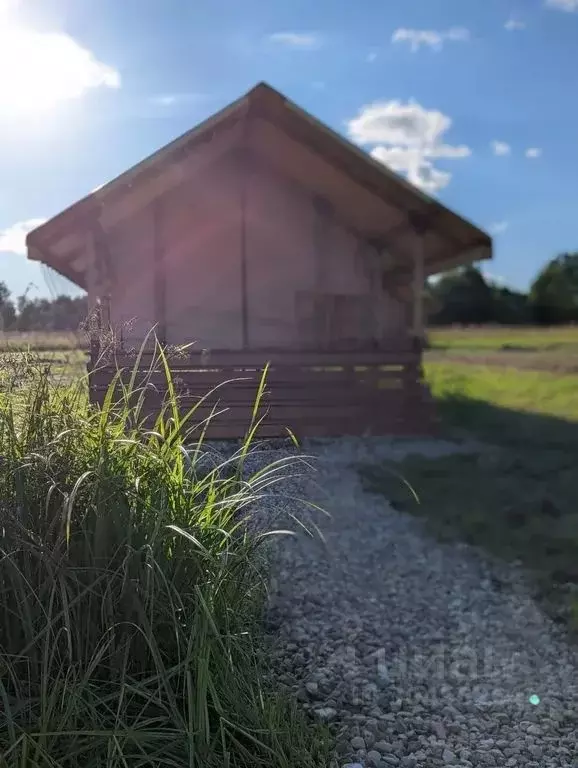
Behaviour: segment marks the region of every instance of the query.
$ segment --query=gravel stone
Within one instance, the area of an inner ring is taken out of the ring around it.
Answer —
[[[325,722],[329,722],[335,718],[337,714],[336,710],[330,707],[323,707],[325,708],[316,709],[315,713],[319,718],[321,720]]]
[[[358,736],[351,739],[351,745],[354,750],[365,749],[366,745],[365,740],[361,737]]]
[[[446,730],[442,722],[434,721],[432,724],[432,729],[439,740],[445,741],[447,737]]]
[[[367,754],[367,761],[370,766],[374,766],[376,768],[381,765],[381,754],[375,750],[370,750]]]
[[[374,745],[375,749],[382,753],[391,753],[393,749],[392,745],[388,742],[383,740],[379,740]]]
[[[489,750],[493,748],[496,742],[492,739],[484,739],[479,741],[479,748],[482,750]]]
[[[578,752],[578,653],[559,628],[537,607],[519,566],[504,564],[463,543],[442,543],[430,537],[419,519],[392,508],[382,496],[364,491],[357,467],[361,464],[394,463],[412,453],[437,458],[457,451],[487,453],[488,447],[477,444],[371,438],[307,441],[301,450],[309,457],[299,477],[292,478],[285,487],[274,485],[268,497],[260,500],[250,525],[261,530],[275,526],[296,531],[295,537],[270,537],[271,585],[267,616],[273,679],[284,683],[290,694],[308,692],[302,706],[327,722],[335,737],[338,765],[369,764],[369,755],[380,754],[380,768],[395,765],[419,768],[440,768],[444,765],[572,768]],[[282,441],[250,454],[243,462],[243,474],[250,474],[271,461],[299,456],[299,452]],[[360,737],[369,754],[356,755],[352,739]],[[305,499],[325,509],[328,515],[310,506],[298,506],[294,499]],[[308,535],[293,521],[296,515],[312,533]],[[420,502],[427,506],[427,484],[423,485]],[[317,682],[317,691],[311,692],[306,682]]]

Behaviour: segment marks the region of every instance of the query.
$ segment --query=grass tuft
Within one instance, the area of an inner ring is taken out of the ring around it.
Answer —
[[[169,379],[167,404],[153,425],[145,421],[144,405],[148,382],[112,387],[103,407],[97,411],[87,403],[86,382],[57,386],[48,366],[35,367],[25,360],[19,382],[4,383],[0,404],[0,768],[168,766],[198,768],[217,766],[324,766],[328,750],[324,732],[308,725],[294,706],[267,688],[259,644],[259,624],[266,590],[260,537],[249,536],[242,521],[261,494],[267,471],[245,480],[231,468],[240,456],[207,469],[208,446],[197,436],[195,445],[188,445],[187,431],[194,422],[194,414],[181,415],[166,362],[160,353],[157,361]],[[244,458],[251,447],[247,439],[239,454]]]

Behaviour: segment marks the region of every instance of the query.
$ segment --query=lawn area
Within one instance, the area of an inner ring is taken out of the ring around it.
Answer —
[[[426,364],[426,372],[442,418],[443,430],[451,435],[472,435],[496,447],[481,455],[455,456],[434,460],[412,457],[402,463],[401,473],[418,495],[419,504],[392,474],[389,467],[362,469],[364,480],[371,490],[382,493],[399,507],[422,518],[431,532],[445,540],[458,539],[483,548],[505,561],[517,561],[527,568],[538,597],[555,618],[565,622],[573,630],[578,629],[578,376],[559,376],[549,373],[453,363]]]
[[[74,350],[79,348],[88,346],[86,335],[82,333],[50,331],[32,331],[28,332],[12,331],[0,332],[0,352],[5,351],[25,350],[29,349],[37,351],[51,350],[51,351]]]
[[[563,374],[578,374],[578,327],[537,328],[533,327],[491,328],[454,328],[431,330],[428,335],[430,347],[426,353],[426,360],[430,362],[447,362],[513,368],[522,370],[553,371]]]
[[[559,417],[563,423],[555,426],[564,431],[566,422],[578,422],[578,377],[571,375],[559,375],[541,371],[522,371],[507,367],[499,368],[481,365],[462,365],[455,363],[426,363],[425,373],[433,394],[447,423],[470,429],[491,439],[515,441],[520,430],[526,436],[529,427],[545,427],[549,417]],[[533,435],[538,448],[543,444],[543,435]],[[572,429],[578,436],[578,423]],[[538,416],[543,416],[544,420],[536,420]]]
[[[578,327],[572,326],[545,328],[540,328],[525,326],[508,327],[452,328],[433,329],[427,334],[432,348],[454,350],[481,350],[486,351],[506,349],[518,349],[530,351],[562,350],[571,351],[578,353]]]

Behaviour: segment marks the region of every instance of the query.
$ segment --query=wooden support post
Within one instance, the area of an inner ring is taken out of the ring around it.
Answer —
[[[164,253],[163,208],[163,201],[162,197],[153,202],[153,235],[154,241],[153,245],[154,275],[154,290],[155,320],[157,328],[157,338],[162,345],[166,345],[167,341],[166,308],[166,279]]]
[[[424,303],[423,298],[425,282],[425,263],[427,244],[427,234],[432,223],[428,217],[419,212],[411,212],[408,217],[415,236],[413,252],[413,302],[412,333],[415,344],[420,353],[424,345]]]
[[[331,346],[331,328],[335,307],[331,299],[328,289],[328,239],[333,211],[331,204],[327,199],[320,196],[313,196],[313,205],[315,213],[313,235],[312,233],[315,264],[315,291],[314,295],[315,309],[314,313],[315,333],[316,341],[324,348]]]
[[[250,176],[250,158],[246,140],[249,129],[249,118],[246,118],[245,135],[245,141],[240,149],[239,158],[240,186],[240,197],[239,201],[240,209],[240,275],[242,348],[249,349],[249,312],[248,289],[247,244],[247,216]]]
[[[91,366],[96,365],[100,352],[100,333],[101,329],[100,306],[100,287],[97,245],[93,231],[89,230],[87,234],[85,246],[88,260],[87,267],[88,319],[87,317],[90,346]]]
[[[423,298],[425,278],[424,266],[426,233],[424,232],[417,235],[417,240],[414,252],[413,275],[413,307],[412,330],[415,339],[421,342],[423,340],[424,328],[424,305]]]

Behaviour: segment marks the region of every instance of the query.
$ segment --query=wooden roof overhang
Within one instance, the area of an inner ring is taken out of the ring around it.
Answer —
[[[86,245],[87,231],[98,239],[169,190],[230,152],[243,152],[249,163],[261,162],[324,201],[341,223],[373,245],[381,255],[384,270],[393,278],[405,279],[411,274],[416,236],[427,235],[424,251],[424,276],[492,256],[492,240],[486,233],[418,189],[300,108],[268,85],[260,83],[245,95],[151,156],[35,229],[27,236],[28,258],[43,262],[83,288],[87,288],[88,259]]]

